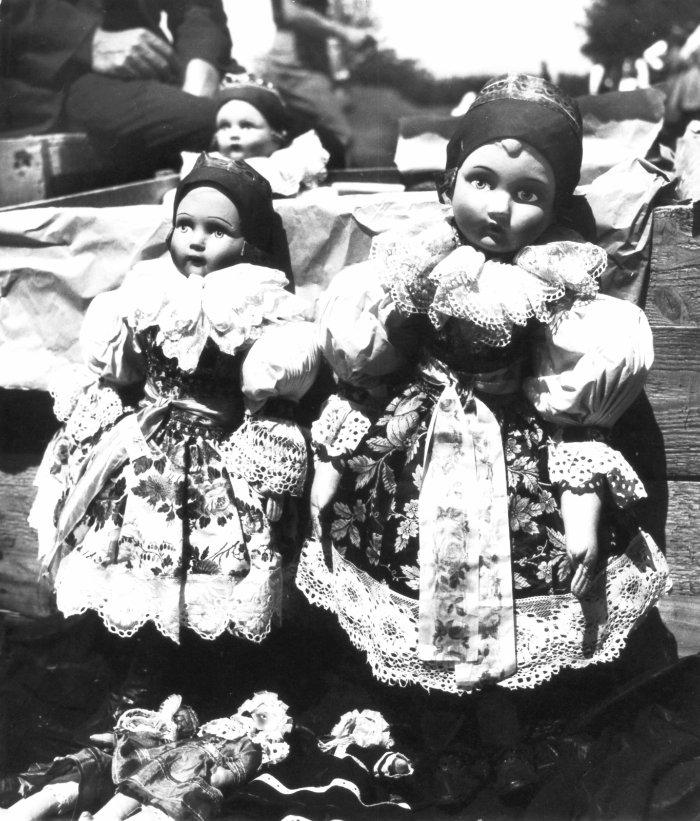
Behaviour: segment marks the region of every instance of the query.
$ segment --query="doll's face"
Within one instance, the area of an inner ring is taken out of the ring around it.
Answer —
[[[246,159],[252,157],[268,157],[280,147],[280,138],[257,108],[245,101],[234,99],[224,103],[217,113],[216,128],[214,139],[216,149],[229,159]]]
[[[207,186],[198,186],[188,191],[180,202],[176,214],[170,246],[171,257],[178,270],[186,276],[203,276],[233,264],[242,253],[244,242],[238,210],[230,199],[217,189]]]
[[[555,190],[555,178],[551,165],[537,150],[516,140],[504,139],[481,146],[467,156],[457,174],[451,201],[456,224],[468,242],[489,255],[510,255],[536,240],[553,221]]]

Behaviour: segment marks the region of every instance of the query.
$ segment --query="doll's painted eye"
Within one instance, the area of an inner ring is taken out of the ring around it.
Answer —
[[[221,239],[225,236],[225,232],[221,229],[217,229],[216,231],[215,229],[214,235],[216,238]]]
[[[469,181],[472,186],[473,187],[478,190],[485,190],[489,188],[489,184],[487,180],[481,177],[475,177]]]
[[[529,204],[533,204],[539,202],[540,197],[534,190],[530,189],[519,189],[516,194],[517,200],[522,203]]]

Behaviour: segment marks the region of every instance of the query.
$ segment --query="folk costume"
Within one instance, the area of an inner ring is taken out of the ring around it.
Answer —
[[[558,223],[511,259],[491,258],[464,242],[449,210],[430,224],[377,237],[369,261],[345,270],[331,285],[321,313],[321,342],[342,386],[314,427],[316,455],[343,469],[339,491],[323,513],[323,536],[304,545],[296,582],[311,601],[333,611],[355,645],[366,652],[374,674],[384,681],[459,692],[497,682],[509,688],[534,687],[565,667],[578,668],[617,657],[630,631],[667,588],[668,572],[663,555],[631,518],[630,507],[646,493],[630,464],[606,443],[606,433],[638,394],[654,356],[646,317],[636,306],[599,294],[597,277],[606,267],[606,254],[564,225],[582,156],[580,121],[573,105],[540,79],[520,75],[494,80],[479,95],[448,146],[446,189],[467,155],[489,141],[510,137],[531,144],[547,158],[555,173]],[[596,581],[580,601],[569,592],[572,575],[559,503],[561,490],[602,493],[603,507]],[[406,374],[402,386],[378,414],[361,398],[373,396],[396,374]]]
[[[280,607],[280,539],[264,508],[268,496],[301,494],[306,476],[306,442],[292,418],[294,404],[312,384],[317,366],[317,348],[312,324],[304,320],[306,307],[289,290],[284,273],[260,263],[273,259],[280,240],[274,229],[269,185],[245,163],[212,161],[204,155],[179,186],[174,208],[191,185],[218,185],[237,205],[246,242],[241,262],[203,277],[181,276],[169,258],[137,263],[119,289],[95,297],[88,310],[81,334],[87,368],[68,383],[64,378],[54,393],[56,415],[66,423],[49,446],[37,478],[39,492],[30,518],[39,531],[41,563],[53,574],[58,609],[67,615],[95,609],[110,630],[129,637],[149,620],[175,642],[185,624],[207,639],[227,631],[258,642],[268,633]]]

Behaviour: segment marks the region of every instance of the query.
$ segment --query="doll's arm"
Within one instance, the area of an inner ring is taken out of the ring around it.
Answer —
[[[86,813],[81,814],[81,821],[121,821],[133,815],[141,806],[140,801],[120,792],[118,792],[108,800],[105,805],[101,808],[93,815]]]
[[[76,769],[75,780],[56,783],[50,783],[37,792],[18,801],[8,809],[2,811],[3,821],[34,821],[68,814],[75,806],[79,795],[80,785],[78,773]]]
[[[577,494],[572,489],[564,489],[561,495],[561,510],[566,542],[566,549],[574,572],[571,584],[571,593],[578,597],[583,596],[590,588],[598,556],[598,529],[602,506],[600,491],[592,490]]]

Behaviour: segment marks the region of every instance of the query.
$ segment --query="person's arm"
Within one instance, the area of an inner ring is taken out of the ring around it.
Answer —
[[[292,0],[281,0],[281,12],[286,26],[290,29],[306,33],[337,37],[352,48],[360,48],[371,43],[374,39],[371,33],[366,29],[344,24],[311,9],[297,4]]]
[[[168,27],[172,35],[175,52],[183,69],[182,90],[197,96],[211,97],[215,93],[222,74],[226,71],[231,61],[232,44],[226,15],[221,0],[178,0],[170,4],[168,12]]]
[[[199,97],[213,97],[218,87],[221,75],[218,69],[210,63],[200,58],[194,58],[187,63],[182,87],[183,91]]]

